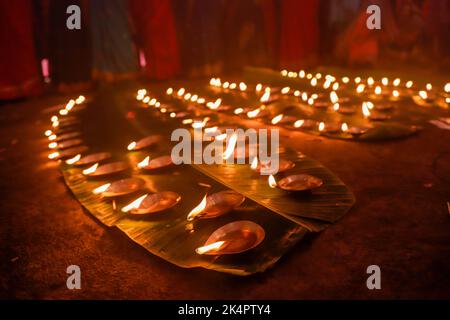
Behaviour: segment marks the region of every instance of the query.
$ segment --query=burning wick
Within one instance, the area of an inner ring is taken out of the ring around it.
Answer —
[[[46,134],[44,135],[48,137],[51,136],[53,134],[52,130],[46,130],[44,134]]]
[[[363,102],[362,105],[362,112],[365,118],[369,117],[371,113],[370,112],[367,102]]]
[[[99,164],[97,163],[92,166],[82,171],[82,172],[84,175],[88,175],[94,173],[96,171]]]
[[[108,190],[111,184],[112,183],[108,183],[106,184],[105,184],[94,189],[93,192],[95,194],[100,194]]]
[[[146,158],[137,164],[138,169],[139,168],[143,168],[148,166],[149,164],[150,158],[148,155]]]
[[[330,94],[330,101],[334,104],[336,104],[339,100],[339,98],[336,92],[334,91],[333,90]]]
[[[185,89],[184,88],[180,88],[177,92],[177,95],[180,97],[184,95],[185,91]]]
[[[380,95],[382,92],[382,90],[380,86],[377,86],[375,89],[375,93],[376,95]]]
[[[201,255],[207,253],[207,252],[220,249],[225,243],[225,241],[218,241],[208,245],[200,247],[196,249],[196,253]]]
[[[193,120],[191,119],[186,119],[182,121],[182,124],[189,124],[193,123]]]
[[[49,136],[48,139],[49,141],[53,141],[58,137],[54,134],[53,134]]]
[[[367,84],[371,86],[374,84],[374,79],[371,77],[370,76],[367,80]]]
[[[408,89],[412,87],[413,85],[413,81],[408,81],[405,86],[407,87],[405,88],[409,88]]]
[[[268,179],[268,183],[271,188],[275,188],[277,185],[277,183],[273,175],[270,175]]]
[[[174,91],[173,88],[169,88],[166,90],[166,94],[168,95],[172,95]]]
[[[426,86],[426,88],[428,91],[432,90],[432,84],[428,83]]]
[[[393,85],[397,87],[398,86],[400,85],[401,80],[398,78],[393,81]]]
[[[271,122],[274,126],[275,125],[281,121],[283,117],[283,114],[279,114],[281,115],[278,115],[271,120]]]
[[[448,93],[450,92],[450,83],[446,83],[445,87],[444,88],[445,92]]]
[[[126,206],[121,209],[122,212],[128,212],[131,210],[139,208],[142,202],[148,195],[149,194],[146,194],[138,198]]]
[[[290,90],[290,87],[285,87],[281,89],[281,93],[284,94],[288,94]]]
[[[65,109],[61,109],[59,112],[60,115],[64,116],[68,114],[68,110]]]
[[[188,221],[192,221],[193,220],[200,214],[201,214],[206,207],[207,199],[207,194],[206,194],[200,203],[194,208],[191,211],[188,215],[187,218]]]
[[[364,92],[365,86],[364,84],[360,84],[357,86],[357,90],[356,88],[357,93],[360,93]]]
[[[385,86],[387,86],[389,82],[389,79],[385,77],[382,79],[382,84]]]
[[[80,154],[76,155],[76,156],[72,158],[67,160],[66,163],[67,164],[71,165],[75,163],[81,159],[81,154]]]
[[[335,103],[333,106],[333,110],[336,111],[338,111],[340,107],[339,103]]]
[[[51,122],[57,122],[59,119],[56,115],[51,117]]]
[[[346,123],[342,123],[341,128],[342,131],[345,132],[349,130],[347,129],[349,129],[347,124]]]
[[[52,142],[47,146],[51,149],[55,149],[58,145],[56,142]]]
[[[134,150],[135,146],[136,148],[137,143],[134,141],[130,143],[127,147],[127,148],[129,151]]]

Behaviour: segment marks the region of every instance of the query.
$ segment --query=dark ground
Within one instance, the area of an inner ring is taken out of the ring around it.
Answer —
[[[36,299],[96,299],[113,298],[136,299],[342,299],[383,299],[450,298],[450,218],[446,203],[450,200],[450,132],[429,125],[419,134],[408,139],[375,144],[368,144],[325,139],[299,133],[286,142],[321,162],[341,178],[355,194],[357,201],[355,206],[343,219],[320,234],[300,243],[277,263],[273,269],[259,275],[243,278],[201,269],[182,269],[170,264],[139,247],[117,230],[104,227],[82,208],[65,186],[56,163],[47,160],[46,140],[43,135],[50,116],[44,109],[67,100],[65,97],[47,97],[26,102],[0,106],[0,193],[0,298]],[[82,274],[82,289],[71,291],[66,288],[66,267],[72,264],[80,265]],[[373,264],[379,265],[382,273],[382,290],[369,291],[366,286],[366,268]]]

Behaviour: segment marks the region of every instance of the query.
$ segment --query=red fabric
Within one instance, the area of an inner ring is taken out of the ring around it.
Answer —
[[[32,95],[38,93],[41,85],[39,73],[38,64],[36,57],[33,36],[32,19],[32,4],[31,0],[15,0],[13,1],[0,1],[0,41],[1,45],[0,56],[0,99],[12,99]]]
[[[281,3],[281,21],[280,44],[280,59],[281,67],[293,69],[301,67],[313,61],[316,57],[318,47],[319,29],[318,13],[319,5],[319,0],[306,0],[302,1],[294,0],[283,0]]]
[[[176,31],[171,2],[170,0],[129,0],[130,9],[137,37],[138,46],[144,53],[146,60],[145,74],[150,78],[157,79],[168,79],[178,74],[180,67],[179,48],[176,35]]]

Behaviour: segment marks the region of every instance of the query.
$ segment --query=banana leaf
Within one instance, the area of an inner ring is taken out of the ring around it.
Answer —
[[[171,143],[158,144],[157,148],[135,152],[127,152],[126,147],[130,142],[149,134],[162,134],[169,140],[168,136],[173,128],[179,127],[179,123],[167,115],[136,107],[128,98],[123,98],[123,95],[134,96],[134,92],[107,90],[99,93],[86,109],[79,112],[80,124],[76,129],[82,132],[84,141],[90,148],[90,152],[108,151],[112,153],[114,161],[121,160],[129,163],[130,170],[117,176],[97,179],[87,178],[82,173],[83,168],[74,167],[61,162],[60,166],[67,185],[79,201],[90,213],[107,226],[115,226],[125,233],[129,238],[150,252],[178,266],[188,268],[199,267],[239,275],[247,275],[263,271],[271,267],[291,248],[311,230],[318,231],[338,220],[350,207],[353,202],[353,197],[342,183],[328,171],[311,159],[297,159],[297,169],[313,173],[325,180],[327,187],[322,190],[330,192],[313,199],[314,204],[308,205],[306,200],[285,198],[275,195],[272,201],[267,201],[260,195],[250,194],[243,189],[245,185],[229,180],[233,171],[237,178],[244,172],[251,174],[248,169],[225,167],[216,171],[189,165],[178,166],[170,170],[153,173],[145,173],[135,170],[136,164],[148,155],[152,158],[170,153]],[[230,222],[238,220],[251,220],[262,226],[266,233],[265,239],[258,247],[240,254],[217,256],[202,256],[195,253],[195,248],[202,246],[213,231]],[[201,200],[206,193],[211,194],[229,188],[233,189],[246,195],[247,199],[242,206],[218,218],[188,222],[185,217]],[[160,191],[173,191],[178,193],[182,200],[173,208],[160,213],[144,216],[136,216],[122,212],[121,208],[143,194]],[[93,194],[93,189],[108,182],[130,176],[140,177],[146,181],[146,189],[112,201]],[[265,181],[254,177],[260,191],[264,191]],[[285,206],[288,213],[278,210],[281,205]]]

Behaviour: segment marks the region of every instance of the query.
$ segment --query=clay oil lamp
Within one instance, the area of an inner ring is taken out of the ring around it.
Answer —
[[[258,159],[257,157],[254,157],[250,166],[252,170],[254,170],[259,173],[271,174],[280,173],[291,169],[295,167],[295,163],[289,160],[281,158],[279,160],[277,169],[273,169],[274,172],[270,172],[270,163],[261,163]]]
[[[134,177],[119,180],[114,182],[105,184],[94,189],[92,193],[100,195],[104,197],[117,197],[126,195],[131,194],[144,188],[145,186],[145,181],[142,179]]]
[[[361,127],[353,126],[349,127],[346,123],[342,123],[341,127],[341,131],[344,133],[351,134],[349,135],[355,136],[359,136],[367,132],[370,128],[368,127]]]
[[[66,161],[67,165],[68,164],[79,166],[88,165],[96,163],[99,163],[110,158],[111,158],[111,154],[108,152],[99,152],[101,153],[96,153],[88,155],[81,157],[81,153],[72,158]]]
[[[238,221],[232,222],[223,226],[212,233],[203,246],[199,247],[195,250],[198,255],[217,255],[236,254],[248,251],[258,246],[265,239],[265,232],[263,228],[255,222],[242,220],[243,221]]]
[[[107,163],[109,164],[100,165],[97,163],[92,166],[88,168],[83,170],[82,172],[85,176],[92,177],[101,177],[115,174],[122,173],[127,170],[129,169],[129,168],[128,164],[122,161],[117,161],[119,162]]]
[[[384,121],[389,119],[390,117],[387,115],[383,113],[375,112],[369,110],[372,108],[373,108],[373,104],[372,104],[368,102],[363,102],[362,107],[362,112],[364,117],[367,118],[372,121]]]
[[[308,130],[314,128],[316,125],[316,121],[309,119],[298,119],[300,120],[296,120],[293,124],[293,129],[306,129]]]
[[[149,148],[154,146],[156,144],[161,141],[161,136],[157,135],[153,135],[146,137],[136,142],[134,141],[129,144],[127,148],[130,151],[136,151],[141,150],[145,148]]]
[[[277,182],[272,174],[268,179],[269,186],[272,188],[276,188],[277,187],[283,190],[288,191],[294,192],[299,191],[309,191],[320,187],[323,185],[323,181],[319,178],[308,174],[297,174],[293,175],[290,175],[281,179]]]
[[[131,214],[139,215],[155,213],[167,210],[178,204],[181,199],[181,196],[174,192],[168,191],[165,191],[152,194],[146,194],[138,198],[126,206],[121,209],[122,212],[128,212]]]
[[[240,206],[244,201],[245,197],[239,193],[231,190],[226,190],[215,193],[209,196],[205,196],[198,206],[192,209],[187,218],[188,221],[192,221],[196,219],[208,219],[217,217],[225,214]]]
[[[137,168],[142,170],[149,171],[155,171],[165,169],[173,165],[172,159],[170,155],[165,155],[167,156],[163,156],[155,158],[150,160],[150,157],[148,156],[143,160],[137,164]]]

